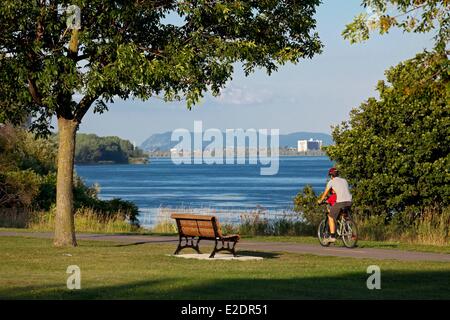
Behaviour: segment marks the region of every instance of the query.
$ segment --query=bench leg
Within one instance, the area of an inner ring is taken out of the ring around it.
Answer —
[[[183,241],[183,237],[180,236],[179,238],[179,242],[177,248],[174,253],[174,255],[176,255],[183,249],[187,248],[191,248],[195,250],[198,254],[201,254],[201,252],[199,248],[199,243],[201,239],[190,238],[184,237],[185,241],[185,242],[184,246],[182,243]]]
[[[231,252],[235,258],[237,255],[236,254],[235,247],[237,243],[237,241],[235,241],[234,240],[233,245],[231,249]]]
[[[236,254],[235,247],[238,241],[233,241],[233,244],[231,248],[230,246],[230,242],[232,241],[227,241],[227,245],[226,248],[223,240],[221,248],[218,248],[218,242],[219,241],[215,240],[215,245],[213,250],[209,257],[210,258],[214,258],[215,254],[221,251],[226,251],[231,253],[234,257],[238,256]]]
[[[182,244],[181,246],[182,241],[182,237],[180,235],[179,237],[179,242],[177,248],[174,253],[174,255],[177,255],[182,249]]]
[[[215,245],[213,250],[209,257],[210,258],[214,258],[215,255],[218,250],[217,247],[218,242],[216,238],[215,243]]]

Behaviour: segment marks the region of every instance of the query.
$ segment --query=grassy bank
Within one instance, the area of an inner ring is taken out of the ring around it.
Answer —
[[[174,250],[174,244],[161,245],[151,244],[129,245],[95,241],[80,241],[79,248],[52,248],[51,240],[13,237],[0,237],[0,299],[183,299],[388,299],[450,299],[450,289],[444,280],[450,277],[449,263],[429,262],[406,262],[327,257],[282,253],[241,252],[241,254],[261,255],[266,258],[261,261],[204,261],[180,259],[168,256]],[[367,266],[375,264],[381,267],[381,290],[367,290]],[[81,290],[70,291],[66,287],[68,265],[78,265],[81,270]],[[226,272],[215,272],[215,270],[226,270]]]
[[[124,217],[127,215],[120,212],[115,212],[115,214],[110,216],[106,216],[90,208],[78,208],[75,213],[75,228],[77,232],[119,233],[134,232],[140,232],[140,228],[132,224]],[[8,210],[3,209],[0,215],[0,226],[5,227],[19,228],[31,231],[53,231],[54,227],[55,210],[45,211]]]

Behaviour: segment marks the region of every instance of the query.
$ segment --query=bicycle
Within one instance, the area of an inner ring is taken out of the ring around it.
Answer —
[[[348,248],[352,248],[356,247],[358,239],[357,234],[357,227],[354,221],[352,220],[350,212],[350,208],[343,208],[339,214],[336,220],[336,239],[342,239],[344,245]],[[318,229],[318,239],[321,245],[327,248],[331,243],[324,240],[330,236],[329,226],[328,221],[328,212],[327,212],[324,219],[320,223]]]

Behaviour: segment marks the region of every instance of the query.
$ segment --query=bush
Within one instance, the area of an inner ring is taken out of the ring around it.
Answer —
[[[50,210],[51,206],[55,204],[56,194],[56,173],[50,173],[40,179],[41,181],[39,191],[33,202],[36,207],[43,210]]]
[[[111,200],[102,200],[98,199],[98,195],[100,188],[97,184],[92,187],[86,186],[82,180],[76,176],[74,186],[74,203],[75,209],[84,208],[92,208],[100,217],[109,218],[113,216],[118,216],[129,221],[134,224],[138,224],[138,220],[137,217],[139,213],[138,207],[132,202],[116,198]]]
[[[319,225],[321,221],[324,217],[327,211],[325,206],[321,206],[317,204],[318,197],[315,193],[311,185],[306,185],[296,196],[294,199],[294,211],[298,213],[303,218],[307,225],[315,228]]]

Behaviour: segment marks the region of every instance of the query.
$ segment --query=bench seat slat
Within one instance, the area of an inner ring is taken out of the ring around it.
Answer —
[[[210,221],[216,218],[213,216],[207,215],[203,215],[185,214],[173,214],[172,213],[171,218],[175,219],[190,220],[197,220]]]
[[[213,238],[215,237],[214,230],[212,229],[203,229],[186,227],[182,227],[181,229],[181,233],[185,236],[200,237],[208,237]]]
[[[204,228],[208,228],[212,229],[212,225],[211,221],[203,221],[185,220],[180,220],[180,224],[183,226],[188,227],[195,227]]]

